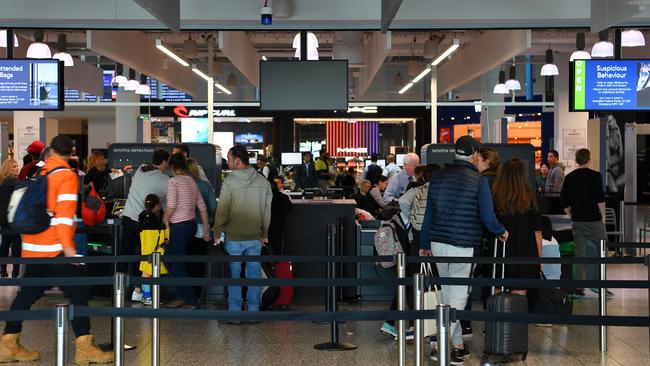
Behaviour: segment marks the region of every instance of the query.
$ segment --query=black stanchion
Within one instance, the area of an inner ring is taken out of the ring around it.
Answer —
[[[338,328],[338,322],[333,320],[330,324],[330,332],[331,338],[329,342],[313,345],[316,350],[336,351],[342,351],[353,350],[357,348],[356,345],[340,342],[339,343]],[[327,245],[327,252],[329,256],[336,256],[337,234],[337,225],[327,225],[326,231]],[[331,312],[337,312],[337,286],[330,286],[327,288],[326,299],[326,311]],[[337,263],[333,262],[329,262],[327,265],[327,279],[336,279]]]

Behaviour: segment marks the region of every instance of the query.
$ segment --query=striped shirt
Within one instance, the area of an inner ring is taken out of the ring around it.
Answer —
[[[22,234],[22,257],[55,257],[62,253],[64,247],[76,248],[73,238],[76,230],[75,215],[78,202],[78,175],[71,170],[67,162],[57,157],[49,157],[41,173],[42,176],[58,167],[66,168],[54,171],[47,178],[47,209],[51,216],[49,228],[42,232],[35,234]]]
[[[178,175],[173,177],[168,181],[167,188],[167,207],[175,210],[169,218],[170,223],[177,223],[191,220],[195,220],[195,208],[202,212],[206,212],[207,209],[196,183],[192,177],[188,175]]]

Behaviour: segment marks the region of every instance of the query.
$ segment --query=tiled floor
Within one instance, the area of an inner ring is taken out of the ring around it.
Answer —
[[[340,353],[317,351],[311,346],[329,339],[329,326],[303,322],[299,323],[282,322],[240,326],[219,325],[216,321],[182,321],[162,320],[161,325],[161,364],[170,366],[213,365],[391,365],[397,364],[397,343],[378,332],[379,322],[348,322],[340,326],[341,340],[356,344],[359,349]],[[575,365],[650,365],[648,328],[609,327],[609,352],[601,358],[598,348],[598,327],[556,326],[549,328],[530,326],[528,358],[526,362],[513,362],[514,365],[566,366]],[[138,346],[135,350],[125,352],[127,365],[150,365],[151,344],[150,320],[129,319],[126,323],[126,342]],[[51,322],[27,322],[24,328],[22,339],[26,347],[40,350],[43,354],[40,363],[26,363],[21,365],[52,365],[54,357],[54,328]],[[618,290],[614,289],[615,297],[608,302],[609,314],[647,316],[648,312],[647,290]],[[609,279],[647,279],[647,269],[641,265],[627,266],[608,266]],[[466,341],[473,354],[465,365],[479,365],[483,345],[482,324],[474,324],[474,336]],[[597,314],[597,296],[589,293],[586,297],[575,301],[575,314]],[[99,342],[109,341],[110,324],[108,319],[92,319],[93,331]],[[365,303],[352,306],[341,306],[342,310],[386,309],[386,303]],[[15,288],[0,288],[0,307],[6,309],[15,292]],[[61,298],[49,295],[37,303],[37,308],[49,308]],[[412,364],[412,345],[408,345],[408,364]],[[313,307],[295,306],[294,309],[318,309]],[[70,346],[71,356],[74,349]]]

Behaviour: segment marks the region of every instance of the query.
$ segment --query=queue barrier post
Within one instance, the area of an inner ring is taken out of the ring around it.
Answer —
[[[406,328],[407,322],[404,320],[398,320],[397,323],[398,345],[399,350],[398,355],[398,362],[400,366],[405,366],[406,362]],[[397,311],[406,311],[406,286],[402,285],[398,285],[397,290]],[[399,253],[397,256],[397,278],[406,278],[406,257],[405,253]]]
[[[424,348],[424,319],[415,319],[414,362],[414,366],[421,366],[427,364],[423,362]],[[419,311],[424,309],[424,274],[420,273],[416,273],[413,277],[414,305],[415,310]]]
[[[436,309],[437,313],[437,333],[438,355],[438,366],[449,366],[451,358],[451,334],[450,327],[451,329],[450,314],[450,305],[438,305]]]
[[[646,266],[647,270],[647,278],[649,283],[650,281],[650,255],[645,256],[645,261],[644,265]],[[648,293],[648,315],[650,318],[650,287],[647,289]],[[648,328],[649,332],[649,336],[648,340],[649,344],[649,350],[650,348],[650,327]]]
[[[598,295],[599,299],[599,314],[601,317],[605,317],[607,313],[607,288],[601,287]],[[607,352],[607,328],[604,324],[600,326],[599,336],[600,342],[599,347],[601,352],[603,353]],[[600,245],[600,258],[607,258],[607,240],[601,240]],[[603,262],[601,262],[600,267],[600,281],[606,281],[606,264]]]
[[[68,366],[68,329],[69,307],[67,304],[57,304],[55,310],[56,341],[56,366]]]
[[[152,366],[160,366],[160,318],[152,318]],[[152,278],[160,278],[161,256],[159,252],[152,252]],[[154,310],[160,309],[160,285],[156,283],[152,285],[152,306]]]
[[[333,320],[330,324],[330,342],[313,345],[314,349],[330,351],[342,351],[353,350],[357,348],[357,346],[349,343],[339,342],[338,329],[338,322]],[[327,252],[328,256],[336,256],[336,249],[338,240],[337,229],[337,225],[327,225],[326,230],[326,236]],[[337,286],[333,285],[328,287],[327,286],[326,297],[326,311],[331,312],[336,312],[338,304],[337,297]],[[337,279],[336,271],[337,263],[333,261],[327,262],[327,279]]]
[[[124,317],[115,317],[113,320],[113,328],[114,326],[113,339],[114,353],[115,357],[114,364],[116,366],[124,366]],[[114,307],[119,309],[124,308],[125,302],[125,273],[115,273],[114,280]]]

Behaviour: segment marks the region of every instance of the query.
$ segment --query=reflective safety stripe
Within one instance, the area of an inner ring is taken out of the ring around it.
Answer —
[[[75,221],[71,218],[59,217],[61,218],[51,218],[50,223],[51,227],[52,226],[60,224],[64,224],[69,226],[73,226],[74,222]]]
[[[78,199],[78,195],[76,194],[61,194],[57,196],[57,202],[68,201],[77,201]]]
[[[22,249],[25,250],[35,252],[53,252],[62,251],[63,249],[62,245],[60,243],[54,244],[34,244],[22,242]]]

